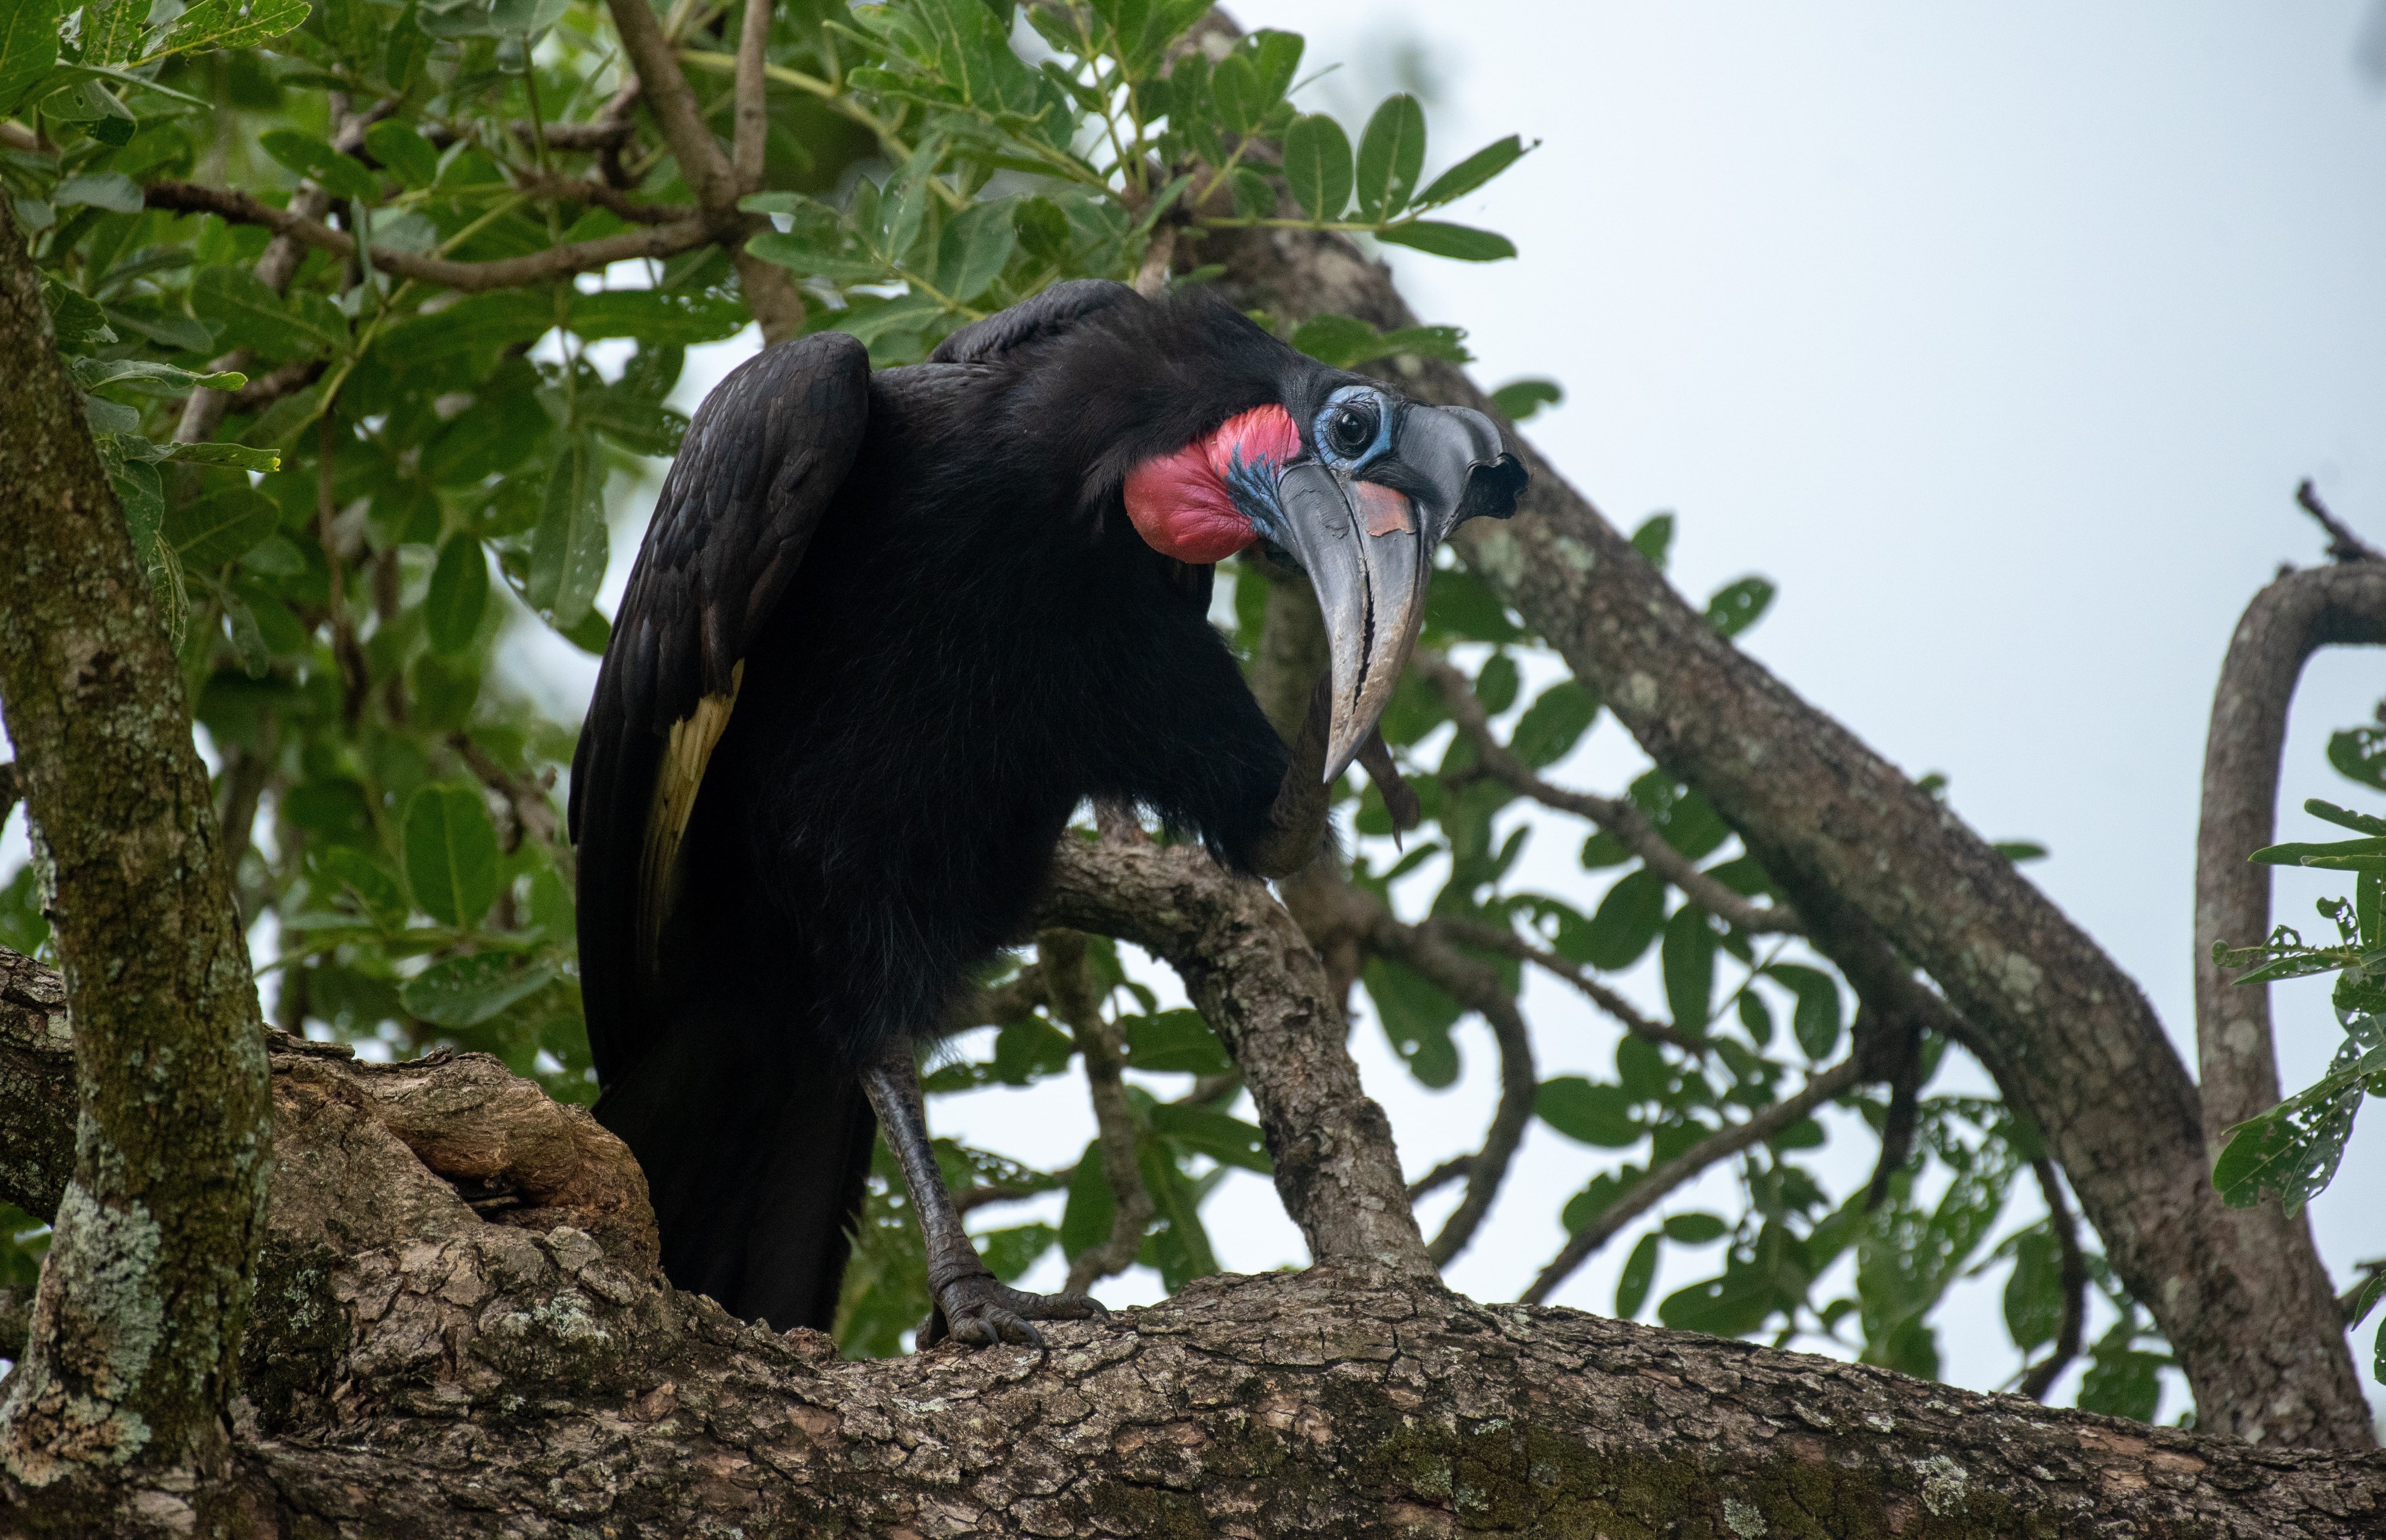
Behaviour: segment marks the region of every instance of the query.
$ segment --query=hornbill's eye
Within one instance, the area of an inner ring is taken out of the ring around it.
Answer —
[[[1380,419],[1379,410],[1373,401],[1362,398],[1337,404],[1328,409],[1324,427],[1325,447],[1337,457],[1346,461],[1356,461],[1375,444]]]

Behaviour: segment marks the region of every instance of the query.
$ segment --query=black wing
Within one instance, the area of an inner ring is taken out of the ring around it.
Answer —
[[[768,349],[733,372],[704,401],[670,470],[618,615],[574,757],[569,826],[578,848],[578,921],[584,1007],[599,1079],[610,1083],[641,1058],[663,1024],[644,1001],[675,869],[677,850],[708,760],[734,708],[745,657],[786,586],[860,449],[867,423],[870,382],[866,348],[850,335],[824,332]]]

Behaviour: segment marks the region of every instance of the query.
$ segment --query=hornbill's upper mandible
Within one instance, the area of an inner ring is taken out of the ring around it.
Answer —
[[[828,332],[773,347],[733,372],[699,408],[666,482],[613,631],[573,765],[582,983],[605,1123],[626,1140],[646,1170],[672,1281],[777,1326],[830,1326],[875,1122],[885,1123],[926,1233],[939,1329],[973,1342],[1036,1339],[1030,1320],[1088,1314],[1090,1300],[1022,1295],[994,1281],[969,1243],[930,1154],[911,1052],[936,1035],[969,967],[1023,933],[1072,809],[1086,797],[1135,803],[1198,836],[1230,867],[1282,875],[1320,849],[1327,784],[1370,738],[1418,629],[1435,547],[1461,519],[1511,514],[1525,474],[1483,415],[1413,403],[1381,383],[1309,360],[1213,298],[1145,299],[1117,283],[1069,282],[949,336],[924,364],[872,373],[858,341]],[[1207,613],[1212,563],[1260,541],[1289,554],[1316,588],[1332,644],[1331,681],[1290,751],[1263,717]]]

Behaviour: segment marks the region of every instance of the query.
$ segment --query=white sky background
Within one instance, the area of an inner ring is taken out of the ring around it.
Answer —
[[[1987,836],[2038,838],[2053,852],[2031,875],[2142,984],[2192,1066],[2191,878],[2203,737],[2216,670],[2237,615],[2282,561],[2315,565],[2322,543],[2290,495],[2307,474],[2338,514],[2386,545],[2386,98],[2368,62],[2386,56],[2386,13],[2350,0],[2257,7],[2155,0],[2095,5],[1380,3],[1249,0],[1238,18],[1306,34],[1306,69],[1343,63],[1303,99],[1356,127],[1387,90],[1425,89],[1433,137],[1426,174],[1509,131],[1543,146],[1456,214],[1512,236],[1519,260],[1478,267],[1394,252],[1403,290],[1423,319],[1466,326],[1484,382],[1549,374],[1568,396],[1527,432],[1617,523],[1676,509],[1675,580],[1695,598],[1752,570],[1778,582],[1782,596],[1745,645],[1801,693],[1912,773],[1947,772],[1954,807]],[[1603,1158],[1536,1126],[1494,1213],[1450,1278],[1481,1298],[1513,1298],[1562,1241],[1555,1210]],[[2286,753],[2282,838],[2312,833],[2304,797],[2375,804],[2324,765],[2327,732],[2367,719],[2386,687],[2379,653],[2337,650],[2307,670]],[[1412,1174],[1477,1142],[1494,1093],[1481,1026],[1461,1028],[1471,1073],[1447,1096],[1422,1091],[1363,1020],[1351,1038],[1370,1090],[1390,1111]],[[1091,1132],[1072,1083],[938,1101],[940,1130],[1033,1160],[1066,1163]],[[2386,1251],[2386,1127],[2374,1112],[2312,1219],[2334,1276]],[[1243,1271],[1302,1260],[1300,1240],[1262,1182],[1237,1174],[1206,1210],[1223,1262]],[[1959,1289],[1940,1319],[1947,1378],[1987,1389],[2015,1372],[1998,1310],[2002,1275]],[[1545,981],[1527,994],[1542,1073],[1611,1074],[1614,1032]],[[2315,983],[2275,992],[2287,1083],[2308,1083],[2341,1040]],[[1613,792],[1639,758],[1607,720],[1556,778]],[[1555,827],[1526,858],[1531,884],[1583,896],[1573,833]],[[1557,1302],[1608,1309],[1628,1236],[1576,1274]],[[1712,1271],[1715,1251],[1670,1248],[1650,1301]],[[753,346],[747,339],[692,357],[685,405]],[[2307,925],[2324,880],[2284,874],[2278,918]],[[558,707],[575,714],[594,669],[556,656]],[[1865,1174],[1861,1137],[1824,1165],[1842,1192]],[[1665,1205],[1737,1211],[1719,1179]],[[1146,1272],[1104,1286],[1113,1304],[1158,1296]],[[609,610],[641,514],[620,531]],[[2026,1184],[2007,1228],[2038,1213]]]

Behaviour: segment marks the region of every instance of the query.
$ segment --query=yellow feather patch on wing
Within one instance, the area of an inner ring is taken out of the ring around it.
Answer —
[[[708,762],[729,721],[742,681],[743,659],[733,664],[730,692],[702,696],[691,715],[673,722],[658,772],[647,823],[640,870],[639,945],[641,968],[650,981],[659,970],[660,934],[677,895],[679,851]]]

